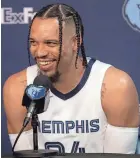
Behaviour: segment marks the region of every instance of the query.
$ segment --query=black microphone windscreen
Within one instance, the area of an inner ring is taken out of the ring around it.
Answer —
[[[46,75],[41,74],[39,75],[34,79],[33,84],[37,86],[43,86],[48,89],[49,88],[51,88],[51,81],[49,79]]]
[[[51,82],[48,77],[42,74],[38,75],[35,79],[34,78],[33,85],[38,86],[42,86],[46,88],[47,90],[51,88]],[[38,114],[43,112],[44,110],[45,98],[43,98],[35,101],[36,103],[36,108],[37,106],[36,110],[37,115]],[[23,97],[22,102],[22,104],[24,107],[25,105],[27,109],[31,103],[32,100],[27,96],[26,92],[25,91]]]

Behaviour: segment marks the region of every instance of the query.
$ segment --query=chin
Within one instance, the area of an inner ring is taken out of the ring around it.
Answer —
[[[55,83],[59,80],[60,74],[58,71],[52,72],[54,71],[47,72],[49,71],[44,71],[40,70],[42,74],[47,76],[53,84],[54,83]]]
[[[40,70],[42,74],[47,76],[50,77],[54,75],[56,73],[51,71],[46,71]]]

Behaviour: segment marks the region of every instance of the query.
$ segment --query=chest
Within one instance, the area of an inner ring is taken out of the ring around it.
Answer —
[[[98,104],[96,104],[88,99],[89,98],[82,100],[77,98],[72,100],[63,101],[57,98],[51,98],[49,102],[45,103],[48,104],[47,107],[46,111],[38,115],[39,116],[40,128],[41,132],[44,133],[60,134],[79,133],[91,133],[99,131],[100,127],[102,126],[103,120],[103,113]]]

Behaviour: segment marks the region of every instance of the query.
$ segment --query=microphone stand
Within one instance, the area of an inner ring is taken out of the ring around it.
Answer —
[[[55,156],[58,155],[58,151],[50,150],[46,149],[44,150],[40,149],[42,150],[38,150],[38,130],[37,130],[39,125],[38,116],[35,111],[32,116],[32,120],[31,123],[33,130],[33,149],[35,150],[27,150],[15,151],[13,152],[13,156],[17,157],[18,158],[26,158],[24,157],[28,158],[26,157],[31,158],[31,157],[38,158],[51,156]]]
[[[31,126],[32,124],[33,130],[33,140],[34,150],[38,150],[38,135],[37,128],[39,124],[38,118],[37,114],[33,114],[32,119]]]

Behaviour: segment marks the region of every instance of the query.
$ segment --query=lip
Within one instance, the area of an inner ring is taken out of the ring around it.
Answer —
[[[44,62],[55,61],[55,59],[38,59],[37,62]]]
[[[38,64],[40,69],[44,71],[48,71],[52,69],[53,69],[55,62],[56,61],[54,61],[47,65],[41,65],[38,60]],[[45,61],[47,61],[46,59]],[[48,59],[48,61],[49,61],[49,60]]]

